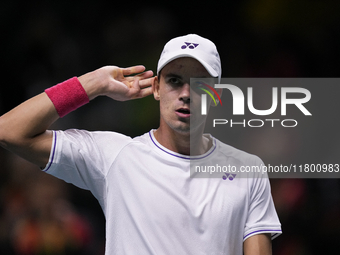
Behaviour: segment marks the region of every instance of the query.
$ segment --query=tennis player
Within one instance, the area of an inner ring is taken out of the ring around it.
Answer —
[[[90,190],[99,202],[106,219],[106,254],[147,254],[202,255],[227,254],[266,255],[272,253],[271,240],[281,233],[281,226],[272,199],[268,178],[236,178],[231,181],[220,178],[190,178],[190,162],[202,158],[216,162],[240,166],[245,165],[259,165],[263,162],[257,157],[222,143],[210,135],[203,134],[204,122],[199,116],[200,96],[190,86],[190,77],[212,77],[221,78],[221,64],[219,55],[213,42],[197,35],[191,34],[170,40],[165,46],[158,62],[157,76],[153,77],[153,71],[146,71],[143,66],[121,68],[114,66],[107,66],[86,74],[65,81],[26,101],[9,112],[0,117],[0,145],[5,148],[36,164],[45,172],[85,189]],[[160,127],[133,139],[123,134],[102,131],[92,132],[84,130],[72,129],[64,131],[48,129],[57,119],[80,107],[98,96],[107,96],[115,100],[122,101],[145,97],[153,94],[160,106]],[[195,135],[194,139],[190,145],[190,136]]]

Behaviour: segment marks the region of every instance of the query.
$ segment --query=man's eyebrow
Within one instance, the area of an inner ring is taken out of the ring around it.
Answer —
[[[169,73],[165,75],[166,78],[173,77],[177,78],[182,79],[182,76],[179,75],[174,73]]]
[[[166,78],[170,77],[174,77],[177,78],[182,79],[182,76],[174,73],[169,73],[165,75]],[[204,75],[203,76],[199,76],[191,77],[192,78],[215,78],[210,76]]]

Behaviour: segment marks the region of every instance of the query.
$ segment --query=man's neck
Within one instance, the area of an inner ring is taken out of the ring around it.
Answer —
[[[197,155],[201,155],[208,151],[211,148],[212,144],[208,138],[204,137],[202,132],[195,132],[194,134],[177,132],[171,129],[165,129],[160,126],[154,133],[156,140],[163,146],[168,149],[172,151],[180,154],[193,156]]]

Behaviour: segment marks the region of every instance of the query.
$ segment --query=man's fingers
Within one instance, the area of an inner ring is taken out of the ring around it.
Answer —
[[[144,88],[139,91],[138,98],[142,98],[150,95],[153,93],[152,87],[146,87],[148,88]]]
[[[134,78],[144,79],[149,78],[153,76],[153,71],[149,70],[150,71],[143,72],[145,69],[145,67],[140,65],[141,66],[135,66],[126,68],[122,68],[122,72],[124,76],[128,76],[130,75],[137,74],[134,76],[128,77],[124,77],[129,81],[136,79]]]
[[[153,71],[149,70],[150,71],[147,71],[143,73],[136,75],[138,77],[142,79],[144,79],[149,78],[153,76]]]
[[[151,76],[153,76],[153,72],[152,71],[148,71],[134,76],[126,77],[125,78],[125,79],[127,82],[135,84],[136,80],[140,81],[137,84],[136,82],[136,87],[138,86],[142,88],[145,87],[151,86],[153,81],[154,77]]]
[[[139,84],[140,88],[150,87],[151,86],[153,81],[155,78],[156,77],[150,77],[152,78],[142,79],[144,80],[139,80]]]
[[[135,66],[124,68],[122,68],[123,74],[125,76],[126,76],[139,73],[143,72],[145,69],[145,67],[141,65],[137,65],[139,66]]]

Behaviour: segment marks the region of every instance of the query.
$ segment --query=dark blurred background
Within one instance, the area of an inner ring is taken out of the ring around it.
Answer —
[[[5,1],[0,2],[1,64],[0,115],[47,88],[71,77],[80,75],[106,65],[128,66],[142,64],[155,72],[160,53],[165,43],[171,38],[189,33],[197,33],[214,41],[218,48],[222,61],[223,77],[339,77],[340,57],[340,2],[329,0],[249,0],[212,2],[170,1],[161,4],[157,1],[32,1]],[[97,202],[88,191],[81,190],[40,172],[37,167],[0,148],[0,254],[104,254],[105,223],[103,214]],[[281,222],[284,234],[273,241],[274,254],[334,254],[340,250],[340,184],[338,179],[272,179],[272,193]],[[92,130],[113,130],[131,136],[139,135],[158,125],[158,104],[150,97],[146,99],[122,103],[103,98],[98,98],[60,120],[51,128],[56,129],[78,128]],[[296,150],[302,146],[298,135],[288,138],[264,132],[260,134],[248,135],[246,140],[253,152],[266,159],[276,159],[279,163],[281,154],[287,157],[293,153],[295,157],[305,157],[308,149]],[[340,149],[338,137],[324,131],[321,126],[306,127],[305,135],[310,135],[310,141],[330,144],[331,151],[321,155],[323,159],[330,157],[333,161],[338,159]],[[276,137],[275,150],[264,150],[267,141],[273,143],[272,137]],[[311,142],[311,147],[319,144]],[[310,132],[311,128],[319,132]],[[259,136],[264,138],[259,143]]]

